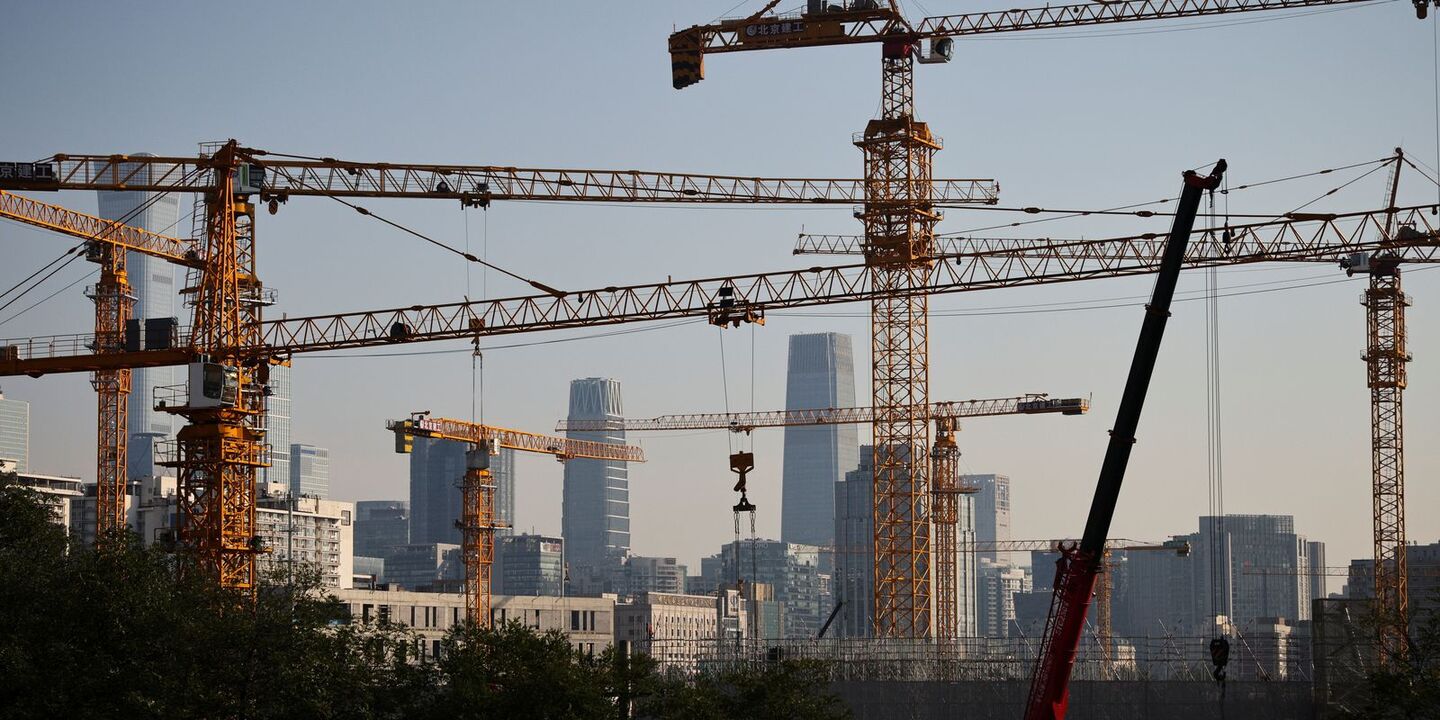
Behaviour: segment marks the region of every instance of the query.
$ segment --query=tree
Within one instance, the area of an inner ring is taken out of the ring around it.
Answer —
[[[1353,716],[1377,719],[1440,719],[1440,611],[1432,609],[1419,614],[1407,639],[1407,651],[1402,655],[1390,658],[1385,666],[1373,669],[1367,676],[1363,696],[1363,707]],[[1440,607],[1440,597],[1437,597],[1433,607]]]

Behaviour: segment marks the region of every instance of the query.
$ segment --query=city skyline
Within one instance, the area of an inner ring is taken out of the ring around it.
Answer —
[[[223,112],[194,68],[168,67],[153,87],[157,104],[187,111],[161,114],[125,101],[129,79],[167,65],[159,47],[93,62],[105,38],[86,27],[56,73],[86,61],[104,71],[75,79],[66,92],[26,85],[47,99],[17,110],[0,145],[4,158],[32,159],[53,152],[194,154],[197,142],[230,136],[272,150],[361,159],[669,169],[757,174],[855,177],[862,167],[849,138],[874,114],[874,53],[848,49],[709,59],[716,70],[700,91],[673,92],[662,53],[665,34],[729,3],[672,9],[573,7],[571,20],[604,30],[573,47],[598,59],[579,68],[550,58],[457,87],[423,62],[328,62],[288,78],[272,90],[285,113]],[[1401,89],[1430,82],[1427,70],[1394,50],[1430,42],[1424,24],[1398,22],[1395,12],[1361,8],[1275,24],[1128,37],[1123,41],[966,41],[1006,70],[983,79],[942,67],[916,71],[920,113],[948,142],[936,159],[936,176],[997,178],[1005,205],[1100,209],[1170,196],[1179,170],[1226,156],[1237,185],[1380,157],[1401,141],[1421,160],[1434,155],[1424,115]],[[1332,562],[1369,554],[1369,465],[1360,286],[1333,267],[1264,266],[1221,270],[1227,511],[1294,514],[1303,527],[1323,527]],[[963,399],[1038,391],[1095,396],[1087,418],[1005,418],[967,423],[959,437],[966,472],[1010,474],[1016,538],[1077,535],[1109,428],[1149,280],[1139,278],[933,298],[932,398]],[[496,205],[484,212],[439,205],[393,209],[392,216],[458,246],[488,247],[488,260],[565,289],[830,263],[788,254],[796,230],[854,232],[848,209],[706,210]],[[757,409],[781,408],[787,334],[835,331],[868,338],[866,307],[771,314],[765,327],[726,331],[724,372],[718,330],[700,323],[548,345],[529,344],[593,334],[583,331],[486,339],[482,410],[495,423],[546,432],[566,412],[566,380],[587,375],[619,378],[636,416],[748,406],[752,388]],[[469,418],[471,347],[459,342],[416,349],[434,355],[300,357],[295,438],[332,449],[337,498],[404,498],[404,458],[392,455],[382,421],[420,407]],[[466,268],[350,213],[296,200],[260,220],[260,267],[267,286],[286,290],[267,317],[455,300],[466,294]],[[1116,534],[1153,539],[1206,509],[1202,319],[1199,275],[1186,275],[1116,518]],[[696,560],[730,535],[730,481],[724,432],[686,437],[643,437],[650,463],[632,467],[634,552]],[[6,380],[6,396],[30,401],[36,436],[30,449],[37,471],[91,478],[94,395],[83,377],[56,375]],[[1440,382],[1423,360],[1440,356],[1440,342],[1423,321],[1440,301],[1434,273],[1408,274],[1405,287],[1415,300],[1408,430],[1409,508],[1440,505],[1440,490],[1425,481],[1440,465],[1418,440],[1440,429],[1434,394]],[[1210,70],[1237,77],[1222,102],[1277,121],[1218,128],[1207,94],[1171,84],[1162,72],[1180,40],[1199,48],[1222,36],[1231,48]],[[544,34],[541,18],[510,8],[481,17],[452,9],[439,38],[483,44],[494,57],[528,55],[518,37]],[[543,458],[520,459],[516,526],[559,535],[562,467]],[[7,338],[83,331],[94,322],[82,283],[0,328]],[[782,434],[758,431],[751,493],[762,534],[778,538]],[[35,38],[76,31],[56,9],[23,6],[4,30],[6,57],[21,67],[46,54]],[[42,233],[5,224],[0,286],[14,284],[68,246]],[[1290,210],[1339,185],[1336,173],[1303,188],[1238,191],[1216,201],[1234,213]],[[1164,230],[1164,221],[1095,217],[984,232],[1061,237]],[[1078,52],[1114,82],[1039,99],[1023,88],[1044,81]],[[378,106],[335,91],[330,78],[353,79],[359,71],[404,88],[399,101]],[[950,208],[940,230],[959,232],[1037,218]],[[196,56],[209,21],[184,8],[169,19],[180,50]],[[1381,197],[1376,176],[1310,209],[1374,208]],[[97,27],[154,32],[119,8],[94,7]],[[527,286],[478,272],[473,294],[520,294]],[[807,92],[754,105],[753,88],[804,81]],[[497,110],[492,99],[524,91],[533,100],[525,120]],[[1423,544],[1440,536],[1440,520],[1411,512],[1410,537]],[[1244,76],[1261,65],[1294,75],[1285,93]],[[643,112],[677,119],[636,141],[633,122]],[[429,14],[376,10],[390,27],[414,29]],[[1061,102],[1080,120],[1059,131],[1043,110]],[[289,28],[324,22],[316,10],[285,10]],[[93,212],[93,193],[42,198]],[[57,289],[89,271],[76,262],[40,290]],[[1006,110],[995,123],[973,112],[977,96]],[[255,18],[234,17],[237,30],[272,41]],[[1120,124],[1132,130],[1124,139],[1091,136],[1095,127]],[[1321,128],[1299,132],[1288,118],[1325,118]],[[96,101],[117,109],[110,122],[92,122]],[[1142,108],[1124,88],[1159,88]],[[857,342],[855,364],[868,375],[869,343]],[[1333,108],[1334,78],[1340,78],[1350,100]],[[347,25],[351,43],[384,39]],[[586,124],[573,121],[579,103],[597,108]],[[1411,183],[1401,194],[1416,202],[1431,193]],[[409,125],[418,133],[376,133],[373,127]],[[383,267],[385,280],[357,286],[340,278],[372,278]],[[435,100],[420,116],[409,99]],[[1317,42],[1343,49],[1317,57]],[[328,238],[352,237],[347,253]],[[1278,358],[1304,360],[1281,371]],[[716,117],[714,107],[747,108]]]

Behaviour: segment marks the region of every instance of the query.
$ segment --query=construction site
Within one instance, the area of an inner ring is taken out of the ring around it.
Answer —
[[[333,586],[354,622],[415,626],[421,662],[441,658],[445,629],[521,622],[540,631],[544,606],[578,652],[641,656],[680,676],[758,672],[792,661],[817,670],[853,718],[1320,718],[1364,716],[1376,677],[1433,678],[1422,630],[1440,611],[1436,458],[1422,438],[1440,426],[1426,356],[1440,250],[1440,22],[1429,0],[1122,0],[1008,9],[880,0],[757,0],[726,7],[622,8],[466,9],[477,50],[437,7],[389,20],[416,37],[388,38],[357,10],[317,40],[307,10],[250,53],[240,30],[215,47],[189,37],[184,57],[219,53],[254,76],[240,86],[213,67],[155,105],[125,75],[169,71],[178,60],[147,46],[80,91],[15,84],[13,96],[34,107],[58,103],[68,119],[28,109],[0,147],[0,393],[29,400],[23,461],[75,486],[62,523],[100,553],[137,536],[174,554],[179,571],[253,604],[282,556],[294,580],[297,498],[323,515],[331,482],[355,498],[395,497],[411,484],[403,546],[421,544],[417,473],[447,446],[445,493],[423,521],[454,535],[454,562],[427,548],[437,599],[362,565],[359,503],[337,506]],[[822,333],[824,372],[859,376],[858,388],[797,402],[801,337]],[[500,581],[524,537],[538,557],[554,552],[555,591]],[[673,586],[639,577],[638,547],[694,559]],[[774,580],[760,570],[773,546],[793,577],[794,553],[807,553],[802,581]],[[828,455],[823,467],[790,449],[823,431]],[[303,469],[325,461],[324,490],[301,492]],[[94,69],[90,56],[66,61],[55,87]],[[61,21],[35,9],[24,32],[51,33]],[[372,31],[392,44],[337,61]],[[576,478],[588,467],[607,478],[589,496]],[[159,283],[172,311],[139,308]],[[291,397],[299,429],[324,447],[291,442]],[[0,471],[25,472],[0,439]],[[1412,400],[1410,458],[1404,451],[1407,388]],[[815,585],[804,608],[786,581]],[[108,17],[130,31],[158,18]],[[170,492],[152,522],[141,504]],[[810,472],[823,493],[796,484]]]

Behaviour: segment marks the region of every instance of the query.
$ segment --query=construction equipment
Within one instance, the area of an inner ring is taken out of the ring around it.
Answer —
[[[1376,593],[1378,649],[1384,663],[1404,651],[1404,630],[1408,625],[1408,587],[1405,551],[1403,432],[1403,394],[1406,384],[1406,365],[1412,358],[1406,347],[1405,310],[1411,302],[1401,289],[1400,265],[1411,260],[1391,247],[1428,233],[1415,227],[1413,215],[1396,221],[1399,174],[1406,161],[1403,150],[1397,147],[1390,161],[1390,175],[1386,187],[1386,209],[1373,220],[1382,246],[1377,250],[1340,256],[1295,254],[1283,259],[1287,262],[1337,262],[1350,275],[1361,273],[1369,277],[1369,287],[1361,300],[1366,309],[1367,344],[1362,358],[1367,364],[1367,384],[1371,398],[1372,515],[1374,568]],[[1187,263],[1264,244],[1255,226],[1240,225],[1202,230],[1187,251]],[[1052,253],[1053,240],[1041,239],[950,237],[942,249],[946,252],[974,252],[979,250],[1037,248],[1037,259]],[[862,235],[808,235],[801,233],[793,253],[855,255],[864,252]],[[1158,257],[1163,249],[1153,233],[1129,237],[1137,244],[1125,249]],[[1281,250],[1284,244],[1270,246]]]
[[[1124,539],[1107,539],[1105,544],[1094,594],[1096,613],[1095,624],[1097,641],[1101,649],[1102,661],[1108,664],[1113,656],[1112,607],[1113,591],[1112,552],[1140,552],[1153,551],[1173,553],[1184,558],[1191,553],[1191,545],[1185,540],[1171,540],[1157,543]],[[1044,552],[1063,553],[1063,548],[1078,543],[1075,539],[1029,540],[977,541],[959,544],[959,550],[964,553],[995,552]],[[1039,568],[1034,568],[1033,572],[1039,572]]]
[[[663,415],[648,419],[623,419],[619,424],[625,431],[660,431],[722,429],[737,433],[749,433],[758,428],[845,424],[867,424],[873,421],[873,408],[855,407],[724,413],[700,413]],[[937,420],[970,417],[1029,414],[1052,414],[1079,415],[1089,411],[1090,401],[1086,398],[1051,398],[1042,392],[1013,397],[978,400],[934,402],[930,405],[926,417]],[[615,420],[577,420],[571,419],[557,422],[556,431],[595,431],[615,428]]]
[[[232,139],[195,158],[111,155],[99,156],[58,155],[39,163],[0,163],[0,189],[40,190],[129,190],[202,194],[205,240],[195,254],[187,290],[195,313],[190,335],[185,344],[114,352],[107,343],[116,313],[108,300],[99,334],[81,346],[48,347],[48,358],[20,371],[33,374],[85,370],[107,379],[107,373],[147,366],[135,361],[143,355],[160,364],[189,364],[190,384],[168,388],[155,399],[157,408],[185,416],[190,422],[173,443],[157,446],[158,462],[179,469],[179,540],[192,546],[200,560],[224,587],[250,589],[255,582],[254,481],[256,470],[269,464],[264,425],[266,379],[277,354],[263,345],[261,315],[268,296],[254,269],[254,198],[267,204],[272,214],[293,196],[329,196],[368,216],[370,212],[343,199],[359,197],[403,197],[458,200],[465,206],[487,207],[494,200],[519,199],[618,202],[714,203],[850,203],[863,195],[861,180],[774,179],[655,173],[345,162],[330,158],[298,158],[244,148]],[[963,202],[994,203],[997,191],[992,181],[956,180],[927,189]],[[124,433],[104,433],[100,456],[112,466]],[[406,324],[386,325],[391,342],[408,341]],[[122,384],[106,380],[103,398],[119,397]],[[564,293],[532,280],[531,285],[554,298]],[[102,406],[105,426],[113,427],[117,411]],[[0,360],[17,360],[22,351],[6,349]],[[118,297],[111,289],[103,297]]]
[[[467,618],[473,622],[488,626],[490,619],[491,574],[494,557],[494,531],[504,526],[497,522],[494,503],[496,489],[489,467],[490,457],[505,448],[526,452],[552,455],[561,461],[578,458],[640,462],[644,462],[643,450],[637,447],[613,443],[579,440],[537,434],[460,420],[428,417],[428,413],[413,413],[409,419],[388,421],[385,426],[396,435],[396,452],[410,453],[415,436],[468,443],[471,449],[466,454],[466,470],[462,483],[462,515],[457,524],[461,530],[463,563],[466,571],[465,588]]]
[[[193,264],[193,243],[0,191],[0,217],[85,240],[85,258],[100,265],[101,276],[98,282],[86,290],[96,306],[93,350],[98,353],[114,353],[125,349],[127,325],[131,319],[134,302],[126,268],[127,250],[156,255],[181,264]],[[103,543],[126,526],[126,474],[128,450],[127,422],[132,371],[126,367],[94,371],[91,383],[97,394],[97,435],[96,480],[97,488],[96,543]]]
[[[1088,412],[1090,404],[1087,398],[1051,398],[1042,392],[1007,398],[931,403],[924,416],[936,424],[936,434],[931,456],[935,513],[936,638],[953,638],[957,636],[958,622],[956,571],[956,527],[958,520],[958,495],[975,492],[975,488],[960,484],[959,450],[953,436],[958,429],[958,418],[1026,414],[1050,414],[1079,415]],[[626,431],[654,431],[708,429],[724,429],[736,433],[751,433],[755,428],[872,423],[875,415],[872,408],[858,407],[727,413],[705,413],[661,416],[651,419],[625,419],[619,423]],[[615,420],[567,420],[557,423],[556,431],[596,431],[615,427]],[[747,510],[753,513],[753,507],[743,493],[743,483],[735,489],[742,492],[741,503],[735,506],[738,533],[738,513]]]
[[[942,143],[914,114],[913,64],[947,63],[952,57],[955,37],[1349,3],[1359,0],[1138,0],[997,11],[927,18],[914,25],[902,16],[896,2],[810,0],[798,14],[771,14],[777,0],[748,16],[680,30],[669,36],[673,87],[680,90],[704,79],[704,55],[727,52],[868,43],[881,45],[881,111],[853,141],[865,157],[866,199],[857,215],[864,227],[863,253],[876,289],[871,298],[873,421],[875,482],[875,631],[881,637],[924,637],[932,634],[931,481],[928,464],[911,460],[912,448],[930,447],[927,424],[918,416],[928,403],[928,295],[922,291],[935,263],[934,227],[941,217],[929,188],[933,157]]]
[[[1226,161],[1218,160],[1210,175],[1202,177],[1192,171],[1185,171],[1183,187],[1151,299],[1146,311],[1137,345],[1081,541],[1063,548],[1055,577],[1053,599],[1027,703],[1026,720],[1063,719],[1068,706],[1068,683],[1116,504],[1166,324],[1171,303],[1202,194],[1218,187],[1226,169]]]
[[[510,298],[283,319],[259,323],[260,344],[225,348],[230,357],[257,367],[295,354],[453,339],[472,341],[477,337],[687,317],[711,318],[722,288],[732,288],[735,306],[750,312],[870,300],[879,294],[870,266],[854,265],[594,289],[557,295],[550,293]],[[1412,263],[1440,262],[1440,245],[1426,215],[1435,205],[1396,208],[1396,224],[1414,227],[1414,232],[1390,238],[1370,237],[1381,230],[1390,210],[1291,217],[1248,226],[1249,240],[1232,245],[1230,252],[1186,259],[1186,267],[1244,264],[1308,257],[1332,259],[1384,250]],[[1128,237],[1109,240],[1058,243],[1048,246],[1001,249],[937,258],[927,271],[922,293],[958,292],[1154,273],[1159,259],[1145,252],[1148,239]],[[180,365],[197,360],[197,340],[182,332],[172,348],[105,353],[93,353],[94,336],[86,334],[0,340],[0,376]],[[194,254],[208,265],[219,264],[208,251]]]

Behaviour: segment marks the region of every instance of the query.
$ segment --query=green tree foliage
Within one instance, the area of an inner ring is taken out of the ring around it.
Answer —
[[[824,689],[828,684],[822,667],[792,662],[689,678],[660,674],[652,660],[609,649],[595,656],[575,651],[562,632],[540,633],[515,622],[491,629],[465,624],[450,629],[440,660],[419,661],[420,638],[404,627],[351,623],[345,608],[319,588],[314,572],[263,578],[255,597],[220,590],[182,557],[143,547],[134,536],[119,536],[99,550],[70,544],[43,496],[0,475],[0,720],[15,718],[193,718],[262,720],[343,718],[349,720],[508,718],[571,719],[640,717],[827,720],[848,715]]]

